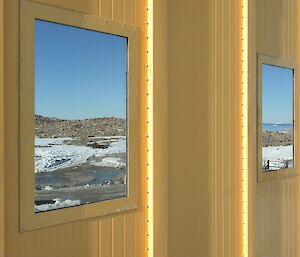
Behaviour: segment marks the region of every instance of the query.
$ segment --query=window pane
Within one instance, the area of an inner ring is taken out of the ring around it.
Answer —
[[[127,38],[53,23],[39,20],[35,20],[35,169],[35,211],[38,212],[79,205],[113,199],[127,197],[127,85]]]
[[[263,63],[262,70],[262,167],[265,172],[273,171],[294,167],[294,70],[286,68],[264,64]]]

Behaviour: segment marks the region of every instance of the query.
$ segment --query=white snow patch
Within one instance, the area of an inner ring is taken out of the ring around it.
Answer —
[[[121,161],[121,158],[106,157],[104,158],[103,158],[101,162],[97,163],[95,163],[95,165],[103,167],[107,167],[118,168],[124,167],[127,165]]]
[[[81,201],[79,200],[71,200],[67,199],[67,200],[54,199],[56,203],[50,204],[35,205],[35,210],[36,212],[47,211],[62,208],[75,206],[80,205]]]
[[[95,149],[88,147],[84,146],[70,145],[63,144],[64,141],[68,140],[72,140],[72,138],[35,138],[36,146],[41,146],[35,148],[35,173],[43,172],[47,172],[57,170],[63,168],[70,167],[74,167],[86,162],[89,158],[94,156],[99,157],[105,157],[105,156],[117,153],[126,153],[126,139],[119,139],[118,141],[111,143],[107,149]],[[112,163],[116,164],[115,160],[110,160],[101,164],[100,166],[105,166],[105,164],[112,165]],[[121,162],[117,165],[123,165]]]
[[[63,141],[69,141],[74,139],[66,137],[64,138],[41,138],[35,137],[35,146],[46,146],[57,145],[61,145],[65,142]]]
[[[263,164],[269,160],[270,162],[270,166],[275,169],[277,168],[278,169],[282,168],[284,166],[284,162],[288,160],[292,160],[293,158],[294,153],[294,149],[292,145],[288,145],[290,146],[274,146],[264,147],[262,148]]]

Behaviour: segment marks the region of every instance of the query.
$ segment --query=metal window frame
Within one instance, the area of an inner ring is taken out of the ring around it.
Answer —
[[[24,2],[21,7],[20,66],[20,141],[19,150],[20,148],[20,232],[91,218],[132,210],[138,208],[138,176],[140,168],[140,134],[141,126],[139,122],[139,110],[140,102],[138,88],[138,31],[136,27],[129,25],[105,20],[97,17],[46,5],[29,2]],[[127,96],[127,103],[128,153],[128,162],[127,166],[128,172],[128,196],[125,198],[110,200],[73,207],[55,210],[47,212],[35,213],[34,208],[34,129],[35,122],[34,115],[34,36],[35,30],[34,23],[36,19],[57,23],[65,25],[122,36],[128,38]]]

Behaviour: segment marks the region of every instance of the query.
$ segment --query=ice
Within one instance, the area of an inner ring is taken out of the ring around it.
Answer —
[[[103,158],[101,162],[97,163],[95,163],[95,165],[103,167],[107,167],[118,168],[124,167],[127,165],[121,161],[121,158],[106,157],[104,158]]]
[[[65,142],[63,141],[69,141],[74,139],[66,137],[64,138],[41,138],[35,137],[35,145],[38,146],[44,146],[57,145],[61,145]]]
[[[67,200],[54,199],[55,203],[51,204],[49,204],[35,205],[35,211],[38,212],[46,211],[51,210],[62,208],[75,206],[80,205],[81,201],[79,200],[71,200],[67,199]]]
[[[112,142],[107,149],[103,149],[99,148],[95,149],[86,146],[70,145],[64,144],[64,141],[68,140],[72,140],[72,138],[35,138],[35,142],[37,147],[35,149],[35,173],[53,171],[64,168],[71,167],[75,167],[83,163],[87,162],[88,159],[92,157],[103,157],[118,153],[126,153],[126,140],[120,137],[116,142]],[[100,166],[117,167],[124,166],[122,162],[116,159],[107,159],[99,163]]]
[[[277,161],[284,160],[289,160],[293,159],[293,146],[291,145],[287,146],[275,146],[263,147],[262,152],[263,150],[263,159],[268,160],[273,160]]]
[[[106,149],[101,149],[94,155],[97,156],[103,156],[111,154],[121,153],[125,153],[126,151],[126,140],[122,139],[116,142],[111,143],[109,147]]]
[[[275,167],[275,169],[278,168],[278,169],[282,167],[284,163],[284,161],[291,160],[293,159],[294,151],[294,149],[292,145],[287,145],[289,146],[275,146],[263,147],[262,149],[263,163],[264,163],[268,160],[270,160],[270,166]]]

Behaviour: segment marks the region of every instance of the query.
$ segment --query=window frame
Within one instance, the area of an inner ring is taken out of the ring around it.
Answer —
[[[138,181],[140,166],[140,134],[139,111],[140,101],[138,91],[138,31],[137,27],[121,23],[105,20],[101,18],[59,8],[36,3],[27,2],[21,5],[20,59],[20,115],[19,119],[20,125],[20,139],[19,143],[20,155],[20,232],[91,218],[137,209],[138,207]],[[34,65],[35,42],[34,37],[36,19],[47,21],[64,25],[85,29],[126,37],[128,38],[127,61],[127,170],[127,197],[88,204],[38,213],[35,213],[34,208],[35,193],[34,192],[35,185],[34,172],[34,130],[35,122],[34,115],[35,111],[34,104],[34,74],[35,70]]]
[[[298,118],[298,101],[299,97],[297,88],[298,82],[297,70],[297,66],[295,62],[285,59],[266,55],[258,54],[257,63],[257,102],[256,106],[257,116],[257,124],[256,133],[257,137],[256,141],[257,149],[256,153],[257,155],[257,164],[258,182],[263,182],[280,179],[297,175],[298,157]],[[272,66],[285,68],[293,70],[293,107],[294,129],[294,167],[267,172],[262,169],[262,91],[263,87],[262,82],[262,68],[264,64]]]

